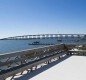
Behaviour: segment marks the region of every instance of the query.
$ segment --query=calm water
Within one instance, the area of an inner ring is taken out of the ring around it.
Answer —
[[[11,52],[24,50],[29,49],[41,47],[46,46],[44,45],[29,45],[29,43],[31,43],[35,41],[40,41],[42,43],[47,44],[45,43],[50,44],[58,44],[62,43],[57,41],[59,39],[55,38],[50,38],[52,39],[49,38],[47,39],[38,39],[24,40],[0,40],[0,54],[3,54]],[[68,39],[69,41],[70,44],[72,42],[73,44],[73,41],[70,37],[69,39],[64,38],[64,42],[63,40],[62,42],[65,43],[63,42],[68,43]]]
[[[11,52],[24,50],[29,49],[41,47],[45,46],[47,45],[29,45],[29,44],[34,42],[35,41],[40,41],[42,43],[46,44],[47,43],[52,44],[50,43],[54,44],[57,43],[56,38],[54,39],[55,38],[51,39],[38,39],[24,40],[0,40],[0,54],[7,53]]]
[[[28,49],[37,48],[38,47],[42,47],[44,45],[27,45],[31,42],[28,40],[0,40],[0,54],[5,53],[7,53],[17,51]]]

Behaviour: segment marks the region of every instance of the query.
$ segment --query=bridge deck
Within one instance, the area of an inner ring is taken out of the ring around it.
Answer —
[[[28,39],[43,38],[47,38],[60,37],[78,37],[78,38],[82,37],[86,37],[86,34],[39,34],[37,35],[29,35],[17,36],[5,38],[1,39],[4,40],[20,40],[25,39],[23,40]]]

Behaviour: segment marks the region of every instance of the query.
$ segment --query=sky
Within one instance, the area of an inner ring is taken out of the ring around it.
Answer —
[[[86,0],[0,0],[0,38],[15,36],[27,35],[36,34],[68,34],[86,34]]]

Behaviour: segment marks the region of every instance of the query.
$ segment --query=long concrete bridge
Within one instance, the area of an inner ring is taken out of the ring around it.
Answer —
[[[49,38],[62,37],[74,37],[72,38],[76,37],[81,38],[85,36],[86,36],[86,34],[39,34],[37,35],[29,35],[17,36],[5,38],[1,39],[4,40],[24,40],[31,39],[35,39],[40,38],[38,39],[45,38]]]
[[[25,50],[17,52],[10,53],[4,54],[0,54],[0,80],[4,80],[9,77],[12,76],[13,76],[12,79],[17,73],[21,73],[26,70],[29,72],[30,72],[37,69],[37,66],[42,64],[42,63],[48,65],[48,64],[53,62],[57,60],[59,60],[65,57],[66,56],[77,55],[81,55],[86,56],[86,50],[79,50],[75,51],[74,49],[79,49],[80,47],[79,45],[75,44],[62,44],[60,45],[54,45],[45,47],[37,48],[38,49]],[[84,46],[86,46],[85,44]],[[43,66],[45,65],[41,65]]]

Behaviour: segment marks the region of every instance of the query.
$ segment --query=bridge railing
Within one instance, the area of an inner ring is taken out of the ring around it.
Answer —
[[[50,60],[55,58],[57,57],[61,58],[59,57],[67,55],[69,50],[73,49],[75,46],[76,45],[67,45],[61,44],[63,45],[54,45],[45,47],[37,48],[38,49],[25,50],[17,52],[10,53],[4,54],[0,54],[0,79],[3,80],[8,77],[16,74],[26,69],[27,71],[27,69],[31,69],[33,66],[37,66],[37,65],[45,62],[50,61]]]

